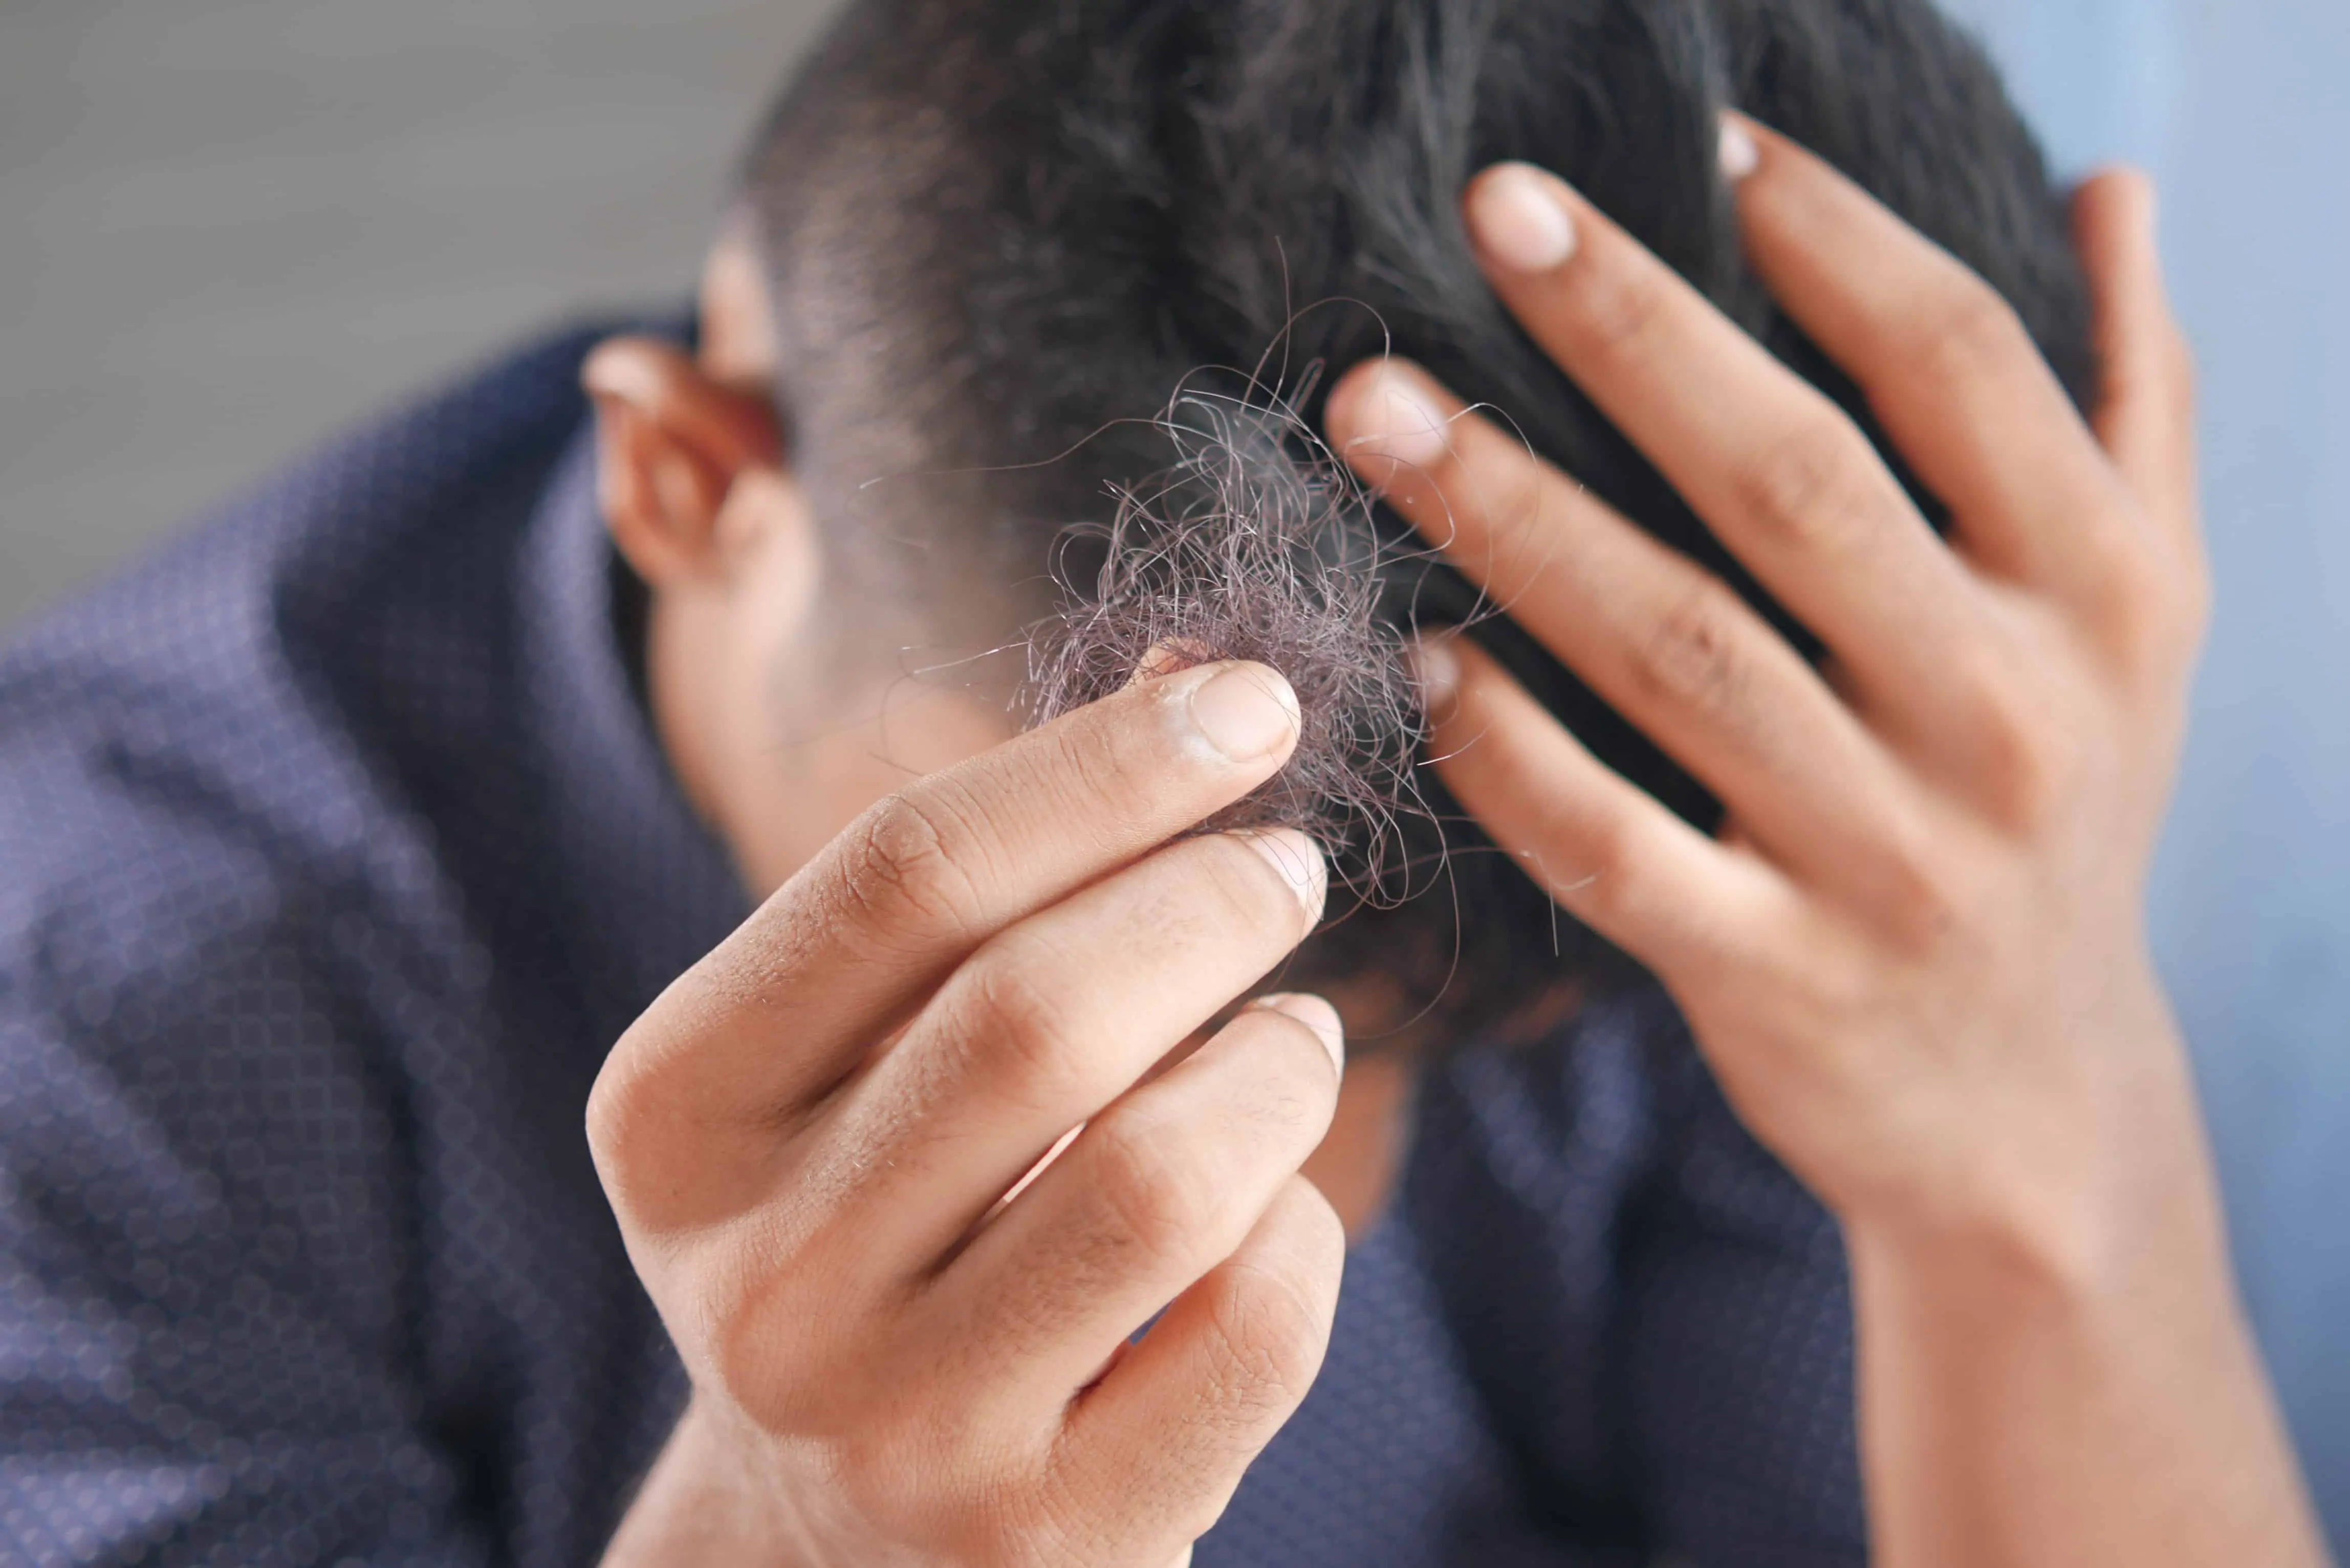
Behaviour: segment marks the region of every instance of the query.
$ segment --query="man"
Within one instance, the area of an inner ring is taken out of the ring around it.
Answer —
[[[2091,358],[2064,240],[2027,147],[1980,65],[1924,11],[1363,7],[1336,13],[877,5],[854,15],[763,139],[688,354],[642,337],[608,342],[587,365],[600,412],[592,453],[565,389],[586,337],[549,344],[289,476],[244,514],[52,622],[6,672],[9,1520],[31,1561],[1849,1561],[1863,1553],[1836,1224],[1755,1147],[1652,989],[1607,975],[1583,941],[1554,961],[1548,897],[1659,971],[1732,1084],[1740,1108],[1835,1205],[1870,1267],[1872,1499],[1880,1542],[2007,1541],[2013,1520],[1933,1483],[1981,1469],[1987,1410],[2014,1428],[2035,1478],[1996,1490],[2072,1562],[2071,1496],[2152,1472],[2181,1501],[2164,1540],[2277,1559],[2307,1549],[2190,1157],[2149,1185],[2164,1220],[2129,1268],[2189,1282],[2191,1311],[2083,1340],[2013,1326],[1970,1243],[2016,1241],[2017,1273],[2080,1260],[2063,1223],[2013,1236],[2016,1191],[2103,1190],[2047,1153],[2124,1123],[2151,1148],[2192,1147],[2174,1054],[2126,942],[2128,877],[2079,879],[2079,864],[2127,867],[2156,790],[2008,767],[2005,685],[1950,656],[1979,648],[1974,602],[1920,524],[1859,601],[1750,519],[1737,556],[1837,656],[1826,686],[1735,601],[1702,589],[1742,500],[1672,438],[1686,389],[1600,361],[1653,327],[1724,378],[1715,441],[1752,441],[1731,414],[1799,407],[1836,457],[1787,515],[1911,514],[1830,406],[1760,357],[1695,297],[1660,293],[1637,246],[1522,167],[1487,178],[1471,244],[1451,225],[1479,165],[1516,154],[1560,168],[1856,409],[1864,385],[1973,553],[2012,568],[2018,604],[2136,519],[2116,482],[2082,481],[2061,530],[1983,478],[1969,418],[1940,443],[1878,361],[1889,298],[1828,284],[1788,237],[1789,213],[1876,254],[1871,275],[1978,297],[1929,248],[1779,142],[1716,171],[1728,99],[1872,176],[1869,182],[2002,286],[2077,393]],[[1061,466],[1008,471],[1119,417],[1148,414],[1172,376],[1254,350],[1305,301],[1385,284],[1399,342],[1453,389],[1408,370],[1341,383],[1328,419],[1400,516],[1520,614],[1489,636],[1607,761],[1650,793],[1610,789],[1496,664],[1465,646],[1423,656],[1445,778],[1540,886],[1463,853],[1466,998],[1419,990],[1432,929],[1417,903],[1308,950],[1360,1034],[1433,1005],[1503,1037],[1415,1071],[1405,1056],[1357,1058],[1338,1086],[1339,1020],[1292,993],[1221,1017],[1315,922],[1323,851],[1279,832],[1163,842],[1278,770],[1304,717],[1274,671],[1220,661],[1139,681],[1014,742],[982,673],[941,679],[1030,615],[1071,494],[1133,476],[1117,431]],[[2064,918],[1970,975],[1937,933],[1986,934],[1915,843],[1859,806],[1901,801],[1881,729],[2033,829],[2012,882]],[[1919,964],[1859,1033],[1726,936],[1783,888],[1778,926],[1847,951],[1794,895],[1823,881]],[[1994,385],[2031,410],[2014,472],[2051,483],[2106,472],[2020,336],[1950,395]],[[2043,1098],[2010,1078],[1832,1072],[1889,1040],[1970,1068],[1986,1030],[2060,1019]],[[1691,556],[1513,467],[1452,395],[1500,383],[1508,412],[1595,490]],[[2159,778],[2163,702],[2139,714],[2076,670],[2069,619],[2036,668]],[[2144,569],[2144,664],[2166,680],[2192,598],[2183,545]],[[1735,265],[1734,205],[1776,201],[1782,317]],[[1586,274],[1649,303],[1597,331],[1541,280]],[[2211,1368],[2190,1434],[2141,1368]],[[1901,731],[1978,675],[1986,723]],[[2122,399],[2116,462],[2176,478]],[[2083,1412],[2126,1417],[2146,1452],[2100,1456]],[[2012,1352],[1974,1394],[1942,1351]],[[1720,661],[1609,666],[1649,638]],[[2038,842],[2048,816],[2118,837]]]

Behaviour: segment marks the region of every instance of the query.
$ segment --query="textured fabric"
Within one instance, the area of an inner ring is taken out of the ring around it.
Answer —
[[[639,1009],[746,912],[724,853],[687,811],[645,726],[614,631],[614,562],[596,515],[576,374],[588,332],[550,340],[294,470],[138,571],[46,621],[0,659],[0,1563],[591,1564],[680,1406],[682,1379],[598,1189],[579,1127],[600,1054]],[[1352,1258],[1326,1372],[1198,1552],[1201,1564],[1620,1563],[1860,1563],[1844,1266],[1832,1223],[1736,1126],[1659,1002],[1601,1008],[1545,1050],[1453,1059],[1424,1085],[1401,1198]]]

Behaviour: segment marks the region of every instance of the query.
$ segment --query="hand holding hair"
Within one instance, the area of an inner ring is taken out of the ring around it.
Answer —
[[[1136,684],[909,788],[868,812],[654,1004],[611,1053],[588,1106],[589,1142],[626,1241],[693,1379],[691,1406],[611,1547],[607,1563],[1009,1563],[1160,1568],[1182,1560],[1314,1379],[1329,1331],[1344,1247],[1337,1217],[1297,1171],[1330,1122],[1343,1057],[1336,1014],[1314,997],[1265,997],[1166,1064],[1283,959],[1316,920],[1325,891],[1320,852],[1296,832],[1181,834],[1273,776],[1297,741],[1299,711],[1283,677],[1260,665],[1219,661]]]
[[[2108,174],[2078,195],[2077,237],[2095,287],[2105,389],[2094,423],[2084,423],[1999,295],[1817,159],[1766,131],[1731,121],[1723,149],[1750,260],[1788,313],[1856,382],[1905,460],[1954,516],[1945,542],[1855,424],[1562,182],[1523,164],[1488,170],[1464,202],[1490,279],[1514,317],[1826,649],[1816,669],[1721,581],[1617,514],[1408,364],[1360,366],[1332,395],[1331,441],[1460,570],[1724,802],[1723,830],[1709,837],[1602,764],[1472,641],[1435,640],[1420,652],[1439,768],[1449,787],[1562,906],[1641,960],[1672,992],[1742,1116],[1837,1213],[1848,1240],[1859,1324],[1864,1457],[1876,1560],[1888,1565],[2318,1564],[2324,1555],[2235,1292],[2189,1071],[2144,933],[2144,878],[2173,774],[2209,591],[2197,530],[2189,358],[2161,292],[2145,181]]]

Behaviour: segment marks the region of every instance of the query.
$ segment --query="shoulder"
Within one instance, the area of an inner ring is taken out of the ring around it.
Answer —
[[[332,937],[336,913],[375,919],[389,906],[429,902],[431,834],[404,809],[366,698],[381,692],[354,673],[423,655],[425,626],[482,618],[482,587],[524,527],[537,487],[582,416],[576,366],[599,332],[582,327],[541,339],[292,465],[111,580],[38,619],[0,652],[0,994],[22,1002],[60,988],[86,998],[220,961],[232,940],[256,951],[296,931],[311,946]]]

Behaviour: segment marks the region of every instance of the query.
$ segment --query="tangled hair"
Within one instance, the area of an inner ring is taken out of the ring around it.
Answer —
[[[1556,170],[1885,444],[1854,385],[1778,309],[1745,265],[1717,163],[1720,111],[1736,106],[1808,144],[2003,292],[2077,400],[2093,382],[2086,303],[2063,200],[1981,51],[1924,0],[858,0],[785,93],[746,161],[743,188],[772,289],[795,464],[824,525],[841,644],[910,639],[881,612],[906,606],[931,641],[986,648],[1041,621],[1029,711],[1043,716],[1124,680],[1149,647],[1266,658],[1299,689],[1311,743],[1251,811],[1314,827],[1347,847],[1363,905],[1308,942],[1284,983],[1381,982],[1390,1024],[1419,1017],[1447,1035],[1488,1030],[1560,994],[1636,972],[1572,922],[1408,759],[1420,732],[1397,655],[1420,624],[1462,624],[1603,761],[1702,826],[1719,809],[1698,784],[1379,509],[1362,507],[1310,439],[1322,416],[1316,378],[1239,378],[1207,395],[1198,367],[1253,365],[1274,344],[1289,365],[1341,369],[1390,348],[1514,423],[1536,452],[1734,587],[1807,653],[1813,643],[1732,560],[1675,492],[1498,306],[1461,228],[1458,195],[1475,169],[1515,158]],[[1894,462],[1929,518],[1942,511]]]
[[[1254,660],[1284,672],[1298,697],[1301,732],[1290,760],[1270,783],[1203,825],[1204,830],[1283,826],[1306,830],[1331,851],[1336,881],[1367,903],[1399,903],[1410,893],[1407,869],[1395,857],[1403,814],[1430,815],[1419,786],[1418,751],[1425,728],[1396,620],[1382,614],[1385,545],[1372,524],[1369,499],[1292,409],[1277,398],[1259,402],[1187,387],[1155,422],[1175,452],[1170,466],[1144,483],[1118,485],[1113,519],[1102,527],[1076,526],[1062,536],[1065,607],[1032,628],[1023,705],[1032,722],[1043,722],[1123,687],[1138,677],[1224,659]],[[1089,581],[1066,570],[1080,556],[1093,561]]]

